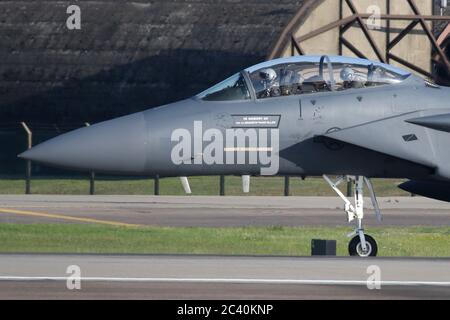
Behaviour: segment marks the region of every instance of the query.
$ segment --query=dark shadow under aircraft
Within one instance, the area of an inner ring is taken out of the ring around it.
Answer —
[[[377,242],[363,231],[363,191],[366,184],[377,216],[382,219],[370,178],[406,178],[410,180],[399,187],[409,192],[450,202],[450,89],[441,87],[401,69],[374,61],[338,56],[299,56],[269,61],[246,69],[190,99],[97,124],[62,135],[41,144],[23,153],[20,157],[49,165],[83,171],[168,177],[181,177],[187,191],[189,186],[185,177],[199,175],[243,175],[246,187],[251,175],[311,176],[322,175],[344,202],[349,222],[356,221],[356,227],[349,245],[349,255],[372,256],[377,255]],[[339,183],[348,179],[354,182],[355,188],[354,202],[349,201],[338,188]],[[339,177],[332,181],[331,175]]]

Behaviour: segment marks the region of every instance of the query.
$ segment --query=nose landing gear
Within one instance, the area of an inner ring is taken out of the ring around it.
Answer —
[[[358,256],[363,257],[376,256],[378,251],[378,247],[376,242],[374,238],[369,235],[364,235],[365,241],[365,250],[362,244],[361,238],[358,234],[358,236],[353,237],[348,246],[349,255],[352,256]]]
[[[364,233],[363,225],[362,223],[364,216],[364,198],[363,200],[364,182],[367,186],[378,221],[382,220],[381,214],[371,181],[367,178],[362,176],[348,176],[347,178],[353,182],[355,187],[354,204],[352,204],[342,192],[338,188],[339,184],[346,180],[346,176],[340,176],[334,183],[329,177],[325,175],[323,177],[331,187],[345,203],[345,211],[348,217],[348,222],[356,221],[356,226],[354,231],[347,236],[353,237],[349,244],[348,248],[350,256],[358,256],[363,257],[376,256],[378,251],[378,247],[374,238]]]

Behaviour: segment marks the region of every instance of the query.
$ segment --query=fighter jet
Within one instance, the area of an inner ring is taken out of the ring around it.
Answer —
[[[450,89],[438,86],[403,69],[373,61],[341,56],[297,56],[264,62],[241,71],[220,83],[189,99],[104,122],[61,135],[22,153],[19,157],[48,165],[89,172],[168,177],[183,177],[184,186],[189,190],[186,177],[200,175],[241,175],[248,189],[248,177],[263,175],[296,176],[323,176],[343,202],[348,221],[356,223],[349,246],[349,255],[362,257],[375,256],[378,250],[375,239],[363,231],[363,191],[366,184],[376,215],[382,218],[370,178],[405,178],[409,180],[399,187],[412,193],[450,202]],[[349,180],[353,182],[355,189],[354,199],[350,201],[338,188],[339,183]]]

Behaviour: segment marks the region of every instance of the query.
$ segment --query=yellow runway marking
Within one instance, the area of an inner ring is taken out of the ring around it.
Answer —
[[[12,209],[0,209],[0,213],[5,213],[21,215],[30,216],[40,217],[74,221],[101,224],[117,226],[130,227],[139,227],[143,225],[141,225],[124,223],[105,220],[101,220],[89,218],[85,218],[69,216],[62,215],[56,214],[45,213],[29,211],[25,211]]]

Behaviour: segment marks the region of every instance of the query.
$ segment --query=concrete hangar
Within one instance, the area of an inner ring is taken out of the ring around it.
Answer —
[[[90,122],[96,122],[189,97],[242,68],[272,58],[297,54],[340,54],[364,57],[406,67],[443,84],[449,83],[449,30],[445,1],[389,0],[245,0],[209,0],[77,1],[76,5],[80,8],[80,29],[67,28],[68,8],[73,1],[36,1],[9,1],[0,3],[0,116],[1,168],[6,172],[23,172],[22,164],[16,160],[16,154],[25,148],[25,133],[18,123],[25,121],[33,132],[34,143]]]

